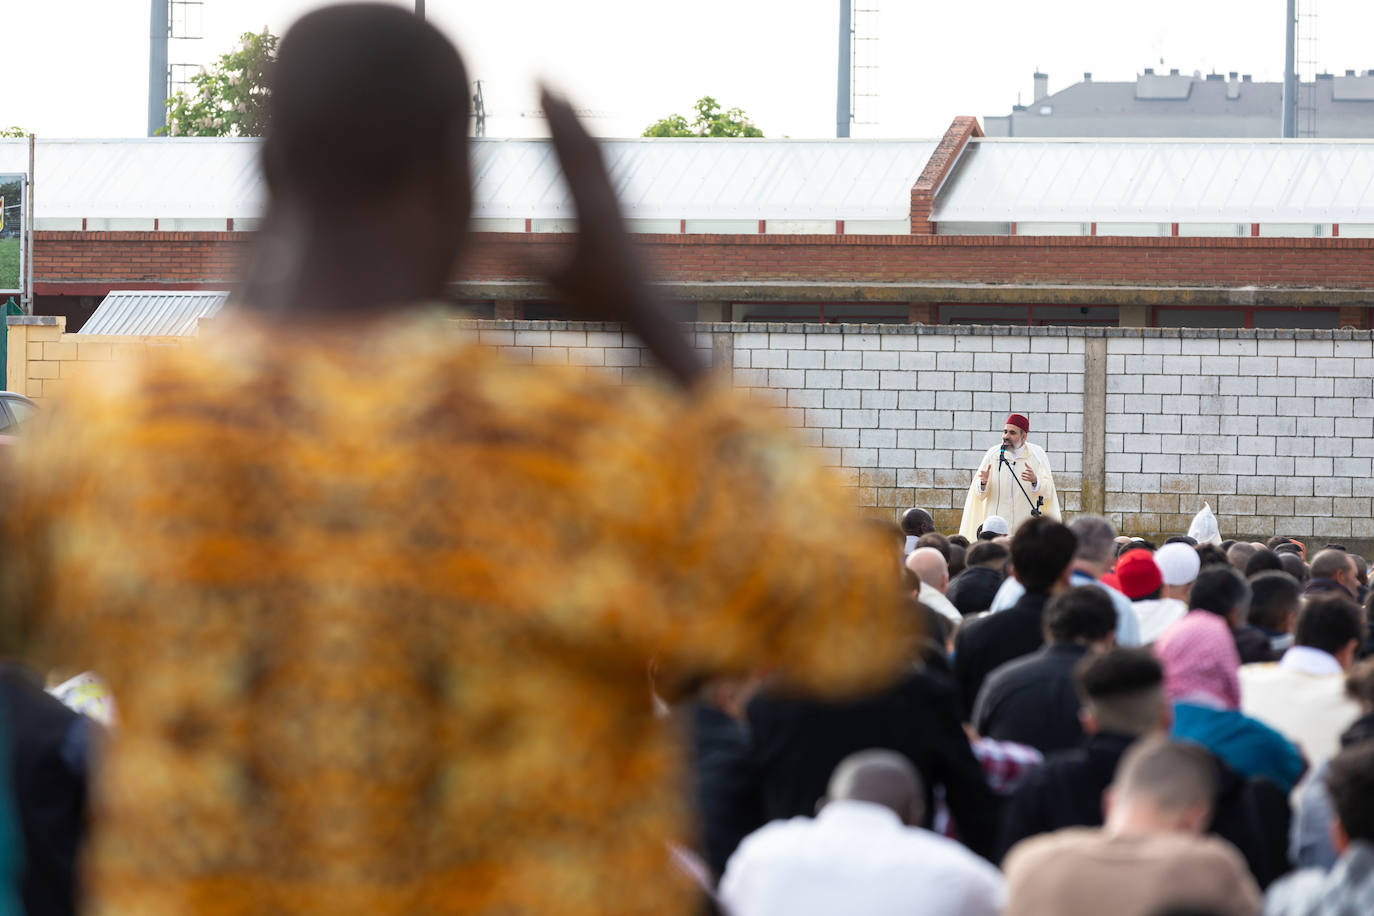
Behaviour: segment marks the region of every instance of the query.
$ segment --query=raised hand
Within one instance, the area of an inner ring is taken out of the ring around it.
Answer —
[[[578,232],[572,260],[547,278],[555,289],[590,320],[621,321],[642,340],[661,365],[684,387],[702,375],[705,369],[691,341],[680,330],[647,280],[640,257],[634,249],[596,141],[585,130],[567,101],[544,87],[540,98],[556,150],[578,213]]]
[[[980,471],[978,480],[979,478],[980,485],[985,486],[988,482],[990,475],[990,465],[985,465]]]

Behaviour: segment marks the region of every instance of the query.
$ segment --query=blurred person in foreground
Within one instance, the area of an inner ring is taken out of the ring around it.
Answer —
[[[1262,897],[1237,850],[1226,841],[1202,835],[1211,816],[1217,778],[1212,758],[1201,747],[1154,738],[1142,741],[1127,752],[1103,801],[1106,814],[1103,828],[1070,828],[1024,841],[1011,849],[1004,863],[1008,898],[1007,915],[1096,916],[1107,911],[1117,916],[1146,916],[1166,906],[1184,904],[1208,908],[1217,913],[1250,916],[1259,913]]]
[[[646,344],[678,388],[615,386],[577,371],[518,366],[458,335],[435,308],[466,246],[470,206],[468,84],[457,50],[432,26],[397,6],[358,4],[310,12],[284,36],[272,78],[272,120],[261,154],[270,199],[235,312],[199,344],[121,366],[45,414],[52,424],[14,447],[15,474],[6,482],[1,586],[11,625],[60,663],[100,670],[120,701],[121,729],[104,762],[85,868],[92,914],[681,913],[693,906],[693,889],[668,867],[667,847],[687,837],[680,748],[649,702],[651,660],[665,699],[679,698],[707,679],[767,668],[810,690],[851,691],[884,684],[912,654],[886,534],[861,520],[805,447],[705,380],[691,346],[652,299],[597,149],[562,99],[542,102],[580,222],[567,264],[536,264],[587,317],[621,321]]]
[[[1002,877],[996,868],[959,844],[919,826],[926,820],[920,776],[905,757],[892,751],[870,750],[848,756],[837,767],[815,817],[799,817],[771,823],[745,839],[730,860],[720,886],[720,897],[734,916],[806,916],[812,914],[860,913],[875,916],[926,914],[930,916],[996,916],[1006,903]]]
[[[1264,912],[1268,916],[1358,916],[1374,912],[1374,741],[1367,740],[1343,750],[1329,762],[1324,779],[1336,814],[1329,826],[1334,847],[1339,857],[1329,872],[1319,868],[1304,869],[1275,884],[1267,895]]]

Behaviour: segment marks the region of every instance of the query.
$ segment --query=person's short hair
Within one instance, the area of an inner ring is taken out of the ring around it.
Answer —
[[[1078,540],[1076,557],[1097,564],[1109,564],[1113,557],[1116,534],[1110,522],[1100,516],[1090,515],[1081,515],[1068,525]]]
[[[1203,543],[1196,548],[1202,568],[1219,565],[1230,565],[1226,552],[1219,547],[1209,543]]]
[[[1237,571],[1229,566],[1210,566],[1202,569],[1191,589],[1189,602],[1190,608],[1206,610],[1224,618],[1235,608],[1239,608],[1242,619],[1247,612],[1251,596],[1250,586]]]
[[[916,548],[927,547],[931,547],[939,551],[948,563],[951,557],[950,546],[948,540],[942,535],[936,532],[928,532],[917,539],[915,546]]]
[[[1352,564],[1351,555],[1342,549],[1328,548],[1317,553],[1310,564],[1310,573],[1313,578],[1319,578],[1334,579],[1339,572],[1350,568]]]
[[[1247,542],[1238,542],[1227,551],[1228,562],[1239,571],[1243,572],[1249,560],[1257,551],[1253,545]]]
[[[1361,555],[1352,553],[1351,556],[1355,562],[1355,566],[1357,578],[1361,585],[1368,586],[1368,564]]]
[[[1096,642],[1104,639],[1115,631],[1117,623],[1117,614],[1110,596],[1098,585],[1083,585],[1068,590],[1054,597],[1046,606],[1044,614],[1045,626],[1054,642],[1071,642],[1077,640]]]
[[[1374,659],[1366,659],[1353,666],[1347,675],[1345,682],[1345,692],[1347,696],[1361,704],[1374,707]]]
[[[1289,553],[1302,557],[1302,549],[1296,544],[1290,541],[1286,541],[1271,548],[1275,553],[1281,556]]]
[[[1353,640],[1358,642],[1363,634],[1364,627],[1360,609],[1355,603],[1343,597],[1329,594],[1307,600],[1304,607],[1299,611],[1294,629],[1294,645],[1310,647],[1334,654],[1343,649]]]
[[[1169,537],[1165,540],[1164,544],[1177,543],[1183,543],[1195,548],[1198,546],[1198,541],[1193,537],[1186,535],[1177,535]]]
[[[1326,776],[1326,784],[1337,817],[1349,839],[1374,842],[1374,741],[1365,741],[1350,745],[1330,760]]]
[[[1283,570],[1301,583],[1307,581],[1307,563],[1303,563],[1303,558],[1295,548],[1290,551],[1276,553],[1279,559],[1279,563],[1283,563]]]
[[[1078,662],[1074,671],[1075,688],[1081,703],[1096,719],[1101,731],[1138,737],[1149,733],[1160,725],[1167,700],[1164,691],[1164,671],[1159,661],[1148,648],[1113,647],[1101,652],[1091,653]]]
[[[1251,578],[1263,572],[1282,569],[1282,563],[1277,554],[1268,549],[1255,551],[1247,561],[1244,567],[1243,573],[1247,579]]]
[[[949,545],[950,553],[950,557],[947,563],[948,574],[951,578],[957,575],[967,568],[966,557],[967,552],[964,546],[951,542]]]
[[[976,566],[987,565],[995,563],[1004,564],[1010,555],[1009,551],[1004,545],[989,541],[982,541],[971,546],[966,554],[965,561],[966,568]]]
[[[1252,595],[1246,619],[1249,624],[1275,633],[1284,628],[1285,619],[1297,611],[1301,596],[1301,585],[1295,578],[1280,569],[1260,573],[1249,580]]]
[[[1217,765],[1211,752],[1201,745],[1186,742],[1172,741],[1162,737],[1149,737],[1141,740],[1128,749],[1119,764],[1112,784],[1115,795],[1121,798],[1145,798],[1164,811],[1179,812],[1204,804],[1210,810],[1217,792],[1219,777]]]
[[[269,128],[261,148],[263,170],[274,197],[287,191],[321,208],[364,208],[419,173],[449,174],[458,168],[466,182],[465,136],[469,127],[470,98],[466,73],[456,48],[431,24],[400,7],[361,3],[326,7],[304,15],[284,35],[270,79]]]
[[[1031,517],[1019,527],[1011,542],[1011,557],[1016,577],[1029,593],[1046,593],[1060,578],[1073,560],[1077,547],[1077,539],[1068,527],[1045,516]]]
[[[969,539],[961,534],[956,534],[946,538],[951,546],[957,545],[966,549],[971,545]]]
[[[902,530],[909,536],[918,537],[935,531],[936,527],[932,518],[928,512],[919,508],[910,508],[903,513],[900,522]]]
[[[1267,540],[1265,545],[1268,549],[1273,550],[1281,545],[1288,544],[1293,544],[1290,538],[1276,535],[1271,537]]]

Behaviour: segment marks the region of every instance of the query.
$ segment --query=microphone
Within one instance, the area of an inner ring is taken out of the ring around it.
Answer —
[[[1000,448],[999,459],[999,466],[1003,464],[1007,464],[1005,456],[1005,444]]]

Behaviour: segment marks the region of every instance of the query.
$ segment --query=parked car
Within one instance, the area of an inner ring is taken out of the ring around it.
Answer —
[[[8,443],[17,435],[22,432],[23,425],[38,409],[37,405],[27,397],[16,392],[0,391],[0,444]]]

